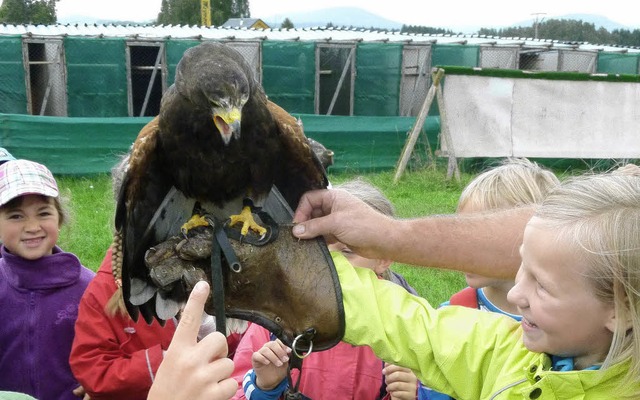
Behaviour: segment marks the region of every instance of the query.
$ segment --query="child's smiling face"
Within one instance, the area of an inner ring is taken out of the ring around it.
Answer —
[[[7,249],[13,254],[29,260],[34,260],[50,254],[58,239],[59,233],[59,214],[56,208],[53,198],[39,195],[24,195],[21,202],[14,206],[8,204],[0,210],[0,238]]]
[[[546,224],[544,220],[535,217],[527,224],[521,249],[522,263],[516,278],[516,286],[509,292],[508,299],[517,306],[523,317],[522,322],[524,344],[529,350],[567,357],[574,357],[575,369],[582,369],[603,361],[609,350],[615,325],[614,305],[601,302],[594,294],[591,286],[584,274],[588,272],[586,264],[580,256],[582,250],[578,249]]]

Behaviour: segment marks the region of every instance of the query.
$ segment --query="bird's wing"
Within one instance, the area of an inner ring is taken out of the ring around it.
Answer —
[[[275,177],[275,184],[292,208],[296,207],[302,194],[308,190],[324,188],[328,187],[328,180],[325,168],[313,150],[299,122],[285,110],[272,101],[267,100],[267,106],[279,130],[279,135],[283,152],[284,173]]]
[[[163,172],[162,160],[158,159],[158,117],[143,127],[131,149],[126,173],[123,178],[116,206],[115,227],[122,244],[122,285],[125,304],[130,315],[137,320],[138,310],[149,324],[159,313],[163,314],[153,302],[158,300],[156,294],[158,289],[149,282],[149,271],[144,262],[145,254],[149,248],[165,240],[179,231],[180,225],[190,217],[195,202],[187,198],[174,188]]]

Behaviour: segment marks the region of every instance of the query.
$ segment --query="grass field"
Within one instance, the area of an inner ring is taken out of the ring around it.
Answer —
[[[108,174],[90,177],[57,177],[63,195],[68,197],[68,209],[71,215],[70,223],[63,228],[59,243],[62,248],[77,255],[85,266],[94,270],[98,268],[106,250],[111,243],[113,228],[114,201],[111,189],[111,181]],[[466,183],[471,179],[471,175],[463,174],[461,182],[447,181],[442,170],[426,169],[405,173],[398,184],[393,184],[393,171],[361,175],[361,177],[380,188],[393,202],[399,217],[408,218],[432,214],[454,213],[459,194]],[[393,269],[402,274],[416,290],[434,304],[447,300],[452,293],[464,287],[464,279],[460,273],[398,264],[394,264]],[[330,181],[335,184],[354,178],[357,174],[330,174]]]

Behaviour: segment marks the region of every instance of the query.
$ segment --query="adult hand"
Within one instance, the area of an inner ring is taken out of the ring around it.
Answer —
[[[536,208],[532,206],[467,215],[451,215],[429,216],[411,219],[393,219],[376,211],[354,196],[340,189],[305,192],[300,201],[294,217],[293,235],[301,239],[308,239],[323,235],[328,243],[341,242],[357,254],[365,258],[391,260],[408,264],[458,270],[464,272],[500,278],[514,278],[521,261],[518,250],[522,242],[524,228]]]
[[[385,376],[386,388],[392,400],[415,400],[417,397],[417,390],[418,380],[414,373],[410,369],[391,364],[386,364],[383,370],[383,375]]]
[[[392,230],[391,226],[394,220],[378,212],[356,197],[343,190],[336,189],[318,190],[305,193],[299,202],[294,218],[293,235],[301,239],[308,239],[322,235],[330,244],[338,241],[346,245],[357,254],[369,258],[387,258],[381,247]]]
[[[289,358],[291,349],[285,345],[278,339],[267,343],[259,350],[253,353],[251,361],[253,369],[256,375],[256,386],[262,390],[267,391],[274,389],[282,380],[286,378]]]
[[[209,294],[209,285],[203,281],[199,281],[195,286],[190,295],[171,343],[157,372],[156,377],[148,395],[148,400],[162,400],[166,399],[179,400],[219,400],[228,399],[235,394],[238,388],[237,382],[230,377],[234,368],[232,360],[226,358],[227,350],[226,338],[219,331],[208,335],[198,343],[197,337],[201,322],[204,305]]]

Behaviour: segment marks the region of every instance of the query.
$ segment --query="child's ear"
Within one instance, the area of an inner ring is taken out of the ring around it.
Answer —
[[[606,329],[613,333],[615,331],[617,323],[617,319],[616,319],[613,311],[612,311],[610,316],[606,322],[605,325]]]
[[[605,326],[609,331],[613,333],[619,325],[620,319],[616,318],[615,307],[613,304],[611,307],[610,314],[606,322],[605,321]],[[633,327],[633,323],[627,300],[625,302],[625,306],[621,313],[621,317],[625,320],[622,325],[622,330],[627,331]]]

